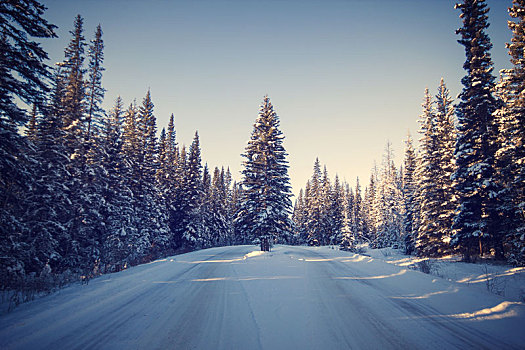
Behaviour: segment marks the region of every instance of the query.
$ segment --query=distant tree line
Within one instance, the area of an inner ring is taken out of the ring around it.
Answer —
[[[346,184],[341,185],[337,177],[332,185],[325,171],[321,174],[319,162],[315,162],[313,175],[297,198],[294,210],[295,239],[298,243],[321,244],[339,244],[346,249],[354,249],[356,243],[368,243],[373,247],[402,247],[407,254],[415,253],[421,256],[437,257],[452,253],[460,253],[467,262],[482,256],[508,260],[512,264],[525,265],[525,63],[524,59],[525,39],[525,0],[515,0],[508,12],[513,20],[508,23],[513,35],[511,43],[507,44],[513,67],[503,71],[498,83],[492,74],[493,66],[490,53],[492,45],[485,31],[488,26],[488,8],[483,0],[466,0],[456,6],[461,12],[463,27],[456,32],[460,35],[459,43],[465,47],[466,60],[463,66],[467,73],[462,80],[464,87],[457,104],[451,99],[443,79],[434,98],[426,89],[422,107],[419,149],[415,149],[410,134],[406,141],[404,165],[396,168],[390,142],[386,147],[381,168],[374,167],[368,185],[362,194],[359,179],[354,190]]]

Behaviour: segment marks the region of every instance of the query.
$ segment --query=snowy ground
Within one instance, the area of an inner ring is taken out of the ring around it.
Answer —
[[[485,291],[505,297],[505,300],[525,302],[525,267],[513,267],[502,264],[497,264],[491,261],[480,261],[476,264],[460,262],[460,256],[451,256],[443,258],[431,259],[404,255],[399,250],[388,248],[367,250],[363,253],[374,259],[378,259],[401,267],[413,269],[421,271],[423,264],[426,264],[427,271],[432,275],[475,288],[481,291]]]
[[[378,349],[525,348],[525,305],[488,292],[484,290],[416,271],[379,257],[369,257],[326,248],[277,246],[270,253],[260,253],[254,245],[208,249],[161,260],[93,280],[87,285],[74,285],[50,296],[22,305],[13,312],[0,316],[0,349],[299,349]]]

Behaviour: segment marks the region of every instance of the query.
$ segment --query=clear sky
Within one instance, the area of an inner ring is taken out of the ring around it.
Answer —
[[[463,47],[458,44],[455,29],[460,28],[459,10],[454,10],[454,0],[284,0],[280,1],[244,0],[175,1],[171,0],[43,0],[48,9],[43,17],[58,26],[59,39],[46,40],[43,44],[54,63],[63,60],[63,48],[68,44],[75,14],[85,17],[85,39],[92,40],[97,23],[102,25],[105,43],[104,86],[107,90],[104,106],[108,111],[119,94],[128,105],[135,97],[140,104],[147,90],[151,89],[159,130],[167,125],[170,114],[174,113],[179,144],[190,144],[196,129],[200,133],[203,160],[211,167],[229,165],[235,179],[239,180],[243,153],[264,95],[268,93],[281,119],[281,128],[286,138],[284,145],[289,154],[290,174],[294,193],[298,193],[311,175],[314,161],[317,156],[333,177],[336,173],[353,186],[358,175],[363,186],[367,184],[374,160],[380,161],[387,139],[393,143],[398,166],[402,160],[404,143],[408,129],[417,140],[418,119],[425,86],[435,95],[442,76],[454,97],[461,91],[462,66],[465,59]],[[509,0],[489,0],[489,35],[494,46],[492,53],[496,73],[510,65],[505,44],[512,37],[507,27]]]

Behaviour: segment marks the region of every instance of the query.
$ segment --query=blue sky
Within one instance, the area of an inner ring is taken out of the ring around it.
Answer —
[[[435,94],[442,76],[454,97],[461,91],[460,79],[463,75],[464,49],[456,41],[455,29],[460,27],[459,11],[454,9],[454,0],[364,0],[316,1],[300,0],[266,1],[237,0],[225,1],[47,0],[45,18],[58,26],[59,39],[46,40],[43,45],[54,63],[62,60],[64,48],[69,40],[75,14],[85,17],[85,37],[90,40],[98,23],[102,25],[105,43],[104,86],[107,90],[105,106],[109,110],[119,94],[127,105],[135,98],[139,104],[147,90],[151,89],[159,130],[167,124],[170,114],[175,113],[178,144],[190,144],[195,130],[199,131],[204,160],[210,167],[229,166],[238,181],[243,152],[264,95],[269,95],[281,120],[281,128],[286,137],[285,146],[289,154],[290,168],[293,189],[296,194],[311,175],[314,160],[317,156],[333,177],[336,173],[353,185],[357,176],[366,186],[374,160],[380,161],[387,139],[393,143],[398,167],[403,157],[403,142],[409,129],[417,140],[418,117],[425,87]],[[509,0],[489,0],[489,34],[494,46],[492,52],[496,73],[510,65],[505,44],[512,37],[507,27]]]

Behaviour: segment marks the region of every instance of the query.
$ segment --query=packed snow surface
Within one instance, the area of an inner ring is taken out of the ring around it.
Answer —
[[[260,253],[254,245],[207,249],[161,260],[95,279],[87,285],[74,285],[50,296],[22,305],[13,312],[0,316],[0,349],[338,349],[476,349],[525,348],[525,305],[485,291],[390,263],[379,259],[321,247],[303,247],[275,246],[272,252]]]

